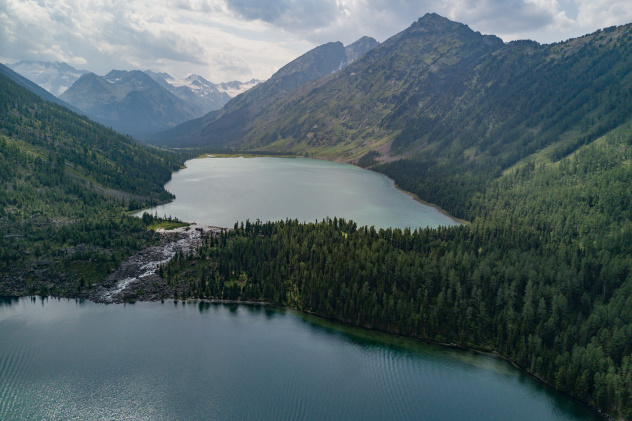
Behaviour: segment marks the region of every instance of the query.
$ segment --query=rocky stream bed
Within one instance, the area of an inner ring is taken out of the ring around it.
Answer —
[[[158,230],[162,237],[161,244],[144,249],[123,262],[120,267],[85,293],[84,297],[92,301],[102,303],[118,303],[138,300],[149,301],[159,300],[172,295],[173,291],[167,283],[158,273],[159,266],[168,262],[179,252],[186,254],[191,250],[196,249],[203,243],[205,237],[219,234],[224,228],[201,225],[191,225],[191,226],[168,231]]]

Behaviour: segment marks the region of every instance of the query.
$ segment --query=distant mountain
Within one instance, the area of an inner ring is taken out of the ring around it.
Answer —
[[[21,61],[17,63],[6,65],[11,69],[42,87],[54,95],[58,97],[72,85],[77,80],[89,71],[83,70],[78,70],[71,66],[63,62],[59,62],[25,61]]]
[[[176,79],[166,73],[158,73],[147,70],[146,73],[162,86],[195,109],[197,110],[197,118],[211,111],[219,109],[232,98],[227,92],[219,90],[217,85],[212,83],[200,76],[196,75],[191,75],[182,80]]]
[[[58,104],[68,108],[75,112],[81,113],[78,109],[58,98],[40,86],[2,64],[0,64],[0,73],[6,76],[14,82],[34,93],[44,100]]]
[[[221,111],[162,133],[162,144],[203,146],[213,148],[233,147],[314,154],[322,157],[354,161],[373,149],[377,160],[391,160],[412,155],[424,158],[424,171],[440,171],[435,167],[451,157],[449,171],[480,166],[480,172],[473,173],[459,182],[462,190],[455,198],[468,197],[476,191],[475,177],[493,177],[493,171],[501,171],[532,155],[556,160],[632,118],[632,108],[627,103],[632,87],[632,64],[629,53],[632,48],[632,25],[608,28],[567,42],[545,45],[530,41],[503,42],[500,38],[475,32],[466,26],[434,14],[428,14],[403,31],[384,42],[339,72],[307,82],[308,74],[316,78],[318,66],[308,66],[316,57],[323,70],[332,69],[332,54],[323,52],[337,49],[329,45],[320,47],[284,67],[273,78],[229,102]],[[437,189],[429,185],[421,196],[432,202]]]
[[[179,98],[143,71],[125,71],[113,70],[105,76],[101,77],[91,73],[86,74],[79,79],[65,92],[61,95],[61,99],[75,106],[84,112],[91,118],[120,132],[140,137],[171,127],[199,116],[198,112],[195,107]]]
[[[364,37],[345,48],[341,42],[332,42],[316,47],[283,67],[268,80],[259,84],[228,102],[221,110],[212,112],[202,118],[188,122],[165,132],[153,136],[148,141],[160,144],[166,142],[171,144],[204,145],[211,144],[222,147],[239,141],[249,130],[254,119],[274,102],[293,92],[306,83],[341,70],[379,44],[373,38]]]
[[[251,79],[250,81],[244,82],[237,81],[225,82],[215,85],[220,92],[224,92],[228,94],[232,98],[240,94],[245,92],[263,81],[256,79]]]
[[[355,42],[345,47],[345,52],[346,60],[342,68],[352,63],[363,56],[369,51],[374,48],[379,44],[376,40],[368,36],[364,36]]]

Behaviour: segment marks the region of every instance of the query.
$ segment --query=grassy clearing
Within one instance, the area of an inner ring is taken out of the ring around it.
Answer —
[[[189,223],[184,222],[168,221],[160,221],[152,224],[148,226],[148,229],[156,231],[157,229],[161,228],[165,230],[171,230],[179,228],[186,227],[192,225]]]

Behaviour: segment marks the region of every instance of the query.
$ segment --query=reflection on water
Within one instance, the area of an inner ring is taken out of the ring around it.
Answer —
[[[0,307],[6,306],[10,306],[13,304],[17,304],[17,303],[19,299],[18,297],[0,296]]]
[[[207,303],[137,303],[133,305],[102,305],[74,300],[1,298],[0,307],[0,419],[173,419],[184,420],[211,419],[370,419],[591,420],[600,419],[592,410],[546,387],[498,358],[346,326],[308,315],[269,306]]]

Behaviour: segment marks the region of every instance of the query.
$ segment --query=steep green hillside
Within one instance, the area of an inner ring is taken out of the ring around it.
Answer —
[[[4,76],[0,76],[0,259],[0,293],[23,293],[27,291],[73,295],[81,288],[102,277],[133,251],[153,240],[140,219],[124,216],[123,211],[146,204],[163,202],[173,197],[162,187],[182,161],[174,154],[143,147],[132,139],[115,133],[58,105],[44,101]]]

